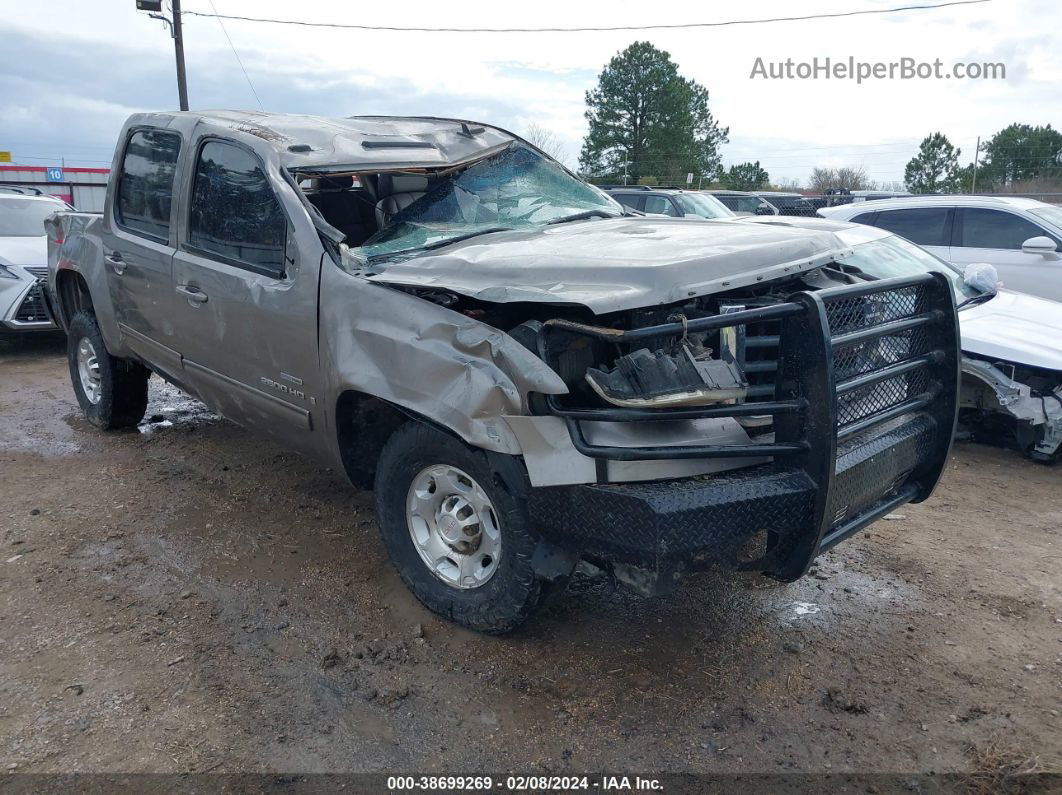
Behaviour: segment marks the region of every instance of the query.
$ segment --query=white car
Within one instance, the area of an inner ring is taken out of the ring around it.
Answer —
[[[963,354],[962,367],[963,377],[960,398],[960,421],[969,428],[995,436],[1001,431],[1012,435],[1021,450],[1033,459],[1045,462],[1056,460],[1062,452],[1062,328],[1062,303],[1004,289],[985,291],[975,279],[965,280],[962,270],[910,245],[924,257],[927,267],[948,274],[955,286]],[[750,223],[771,223],[830,230],[854,247],[872,240],[891,240],[908,247],[908,243],[880,229],[834,221],[832,214],[830,220],[793,217],[748,218]],[[856,266],[863,273],[880,279],[905,274],[882,266],[881,259],[864,261],[856,254],[846,259],[846,267]]]
[[[989,263],[995,266],[1005,288],[1062,302],[1062,208],[1027,198],[1000,196],[921,196],[842,205],[819,209],[819,215],[828,219],[866,224],[886,229],[909,240],[962,269],[968,264]]]
[[[35,195],[24,189],[0,186],[0,332],[20,332],[53,330],[57,328],[44,301],[43,281],[47,276],[47,241],[43,221],[57,211],[71,210],[70,206],[61,200],[50,196]]]

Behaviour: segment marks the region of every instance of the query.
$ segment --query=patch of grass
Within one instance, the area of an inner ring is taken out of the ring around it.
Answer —
[[[995,795],[999,793],[1023,793],[1031,782],[1029,778],[1060,773],[1058,766],[1044,761],[1040,756],[1021,746],[1012,739],[997,735],[981,746],[972,745],[968,750],[973,763],[973,771],[967,775],[969,792],[979,795]]]

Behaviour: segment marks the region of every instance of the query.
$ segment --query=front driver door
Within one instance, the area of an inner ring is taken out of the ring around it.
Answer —
[[[297,449],[312,450],[314,425],[323,407],[317,403],[321,385],[317,341],[317,297],[320,257],[299,255],[298,239],[313,233],[304,212],[295,219],[303,223],[294,225],[277,194],[283,191],[296,208],[301,209],[290,185],[247,144],[207,136],[199,141],[183,190],[188,200],[181,213],[179,246],[174,258],[175,318],[185,374],[203,400],[229,418],[262,431]]]
[[[972,263],[990,263],[996,267],[1000,279],[1006,288],[1054,300],[1062,300],[1062,262],[1038,254],[1026,253],[1021,249],[1024,241],[1037,236],[1046,236],[1058,243],[1058,238],[1032,222],[1012,212],[982,208],[963,208],[959,211],[958,229],[950,260],[961,268]]]

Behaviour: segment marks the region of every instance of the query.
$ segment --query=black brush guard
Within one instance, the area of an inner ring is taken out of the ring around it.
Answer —
[[[553,367],[552,344],[557,334],[581,335],[632,349],[669,337],[769,321],[779,324],[777,374],[770,399],[714,406],[655,409],[567,407],[557,396],[545,396],[544,412],[564,419],[576,450],[600,462],[688,458],[766,458],[772,462],[714,475],[679,480],[533,489],[531,513],[544,535],[589,557],[652,569],[661,575],[720,562],[740,568],[757,568],[786,581],[802,576],[816,556],[902,504],[927,499],[946,465],[956,418],[959,371],[959,334],[951,287],[945,275],[933,273],[795,294],[784,303],[704,318],[621,331],[560,321],[545,324],[539,333],[539,355]],[[769,416],[773,418],[773,440],[743,444],[646,447],[611,447],[591,444],[583,430],[582,422],[641,422]],[[750,559],[746,548],[753,536],[767,534],[766,553]]]

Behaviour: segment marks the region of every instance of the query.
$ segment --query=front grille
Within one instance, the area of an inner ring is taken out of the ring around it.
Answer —
[[[46,279],[48,274],[48,266],[24,266],[25,270],[38,279]]]
[[[14,320],[20,323],[31,323],[50,322],[51,318],[45,303],[43,295],[42,284],[39,282],[34,284],[16,312]]]

